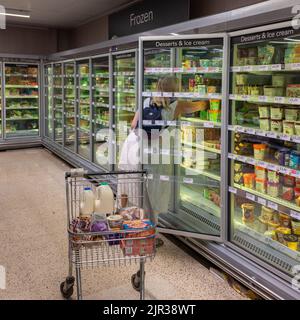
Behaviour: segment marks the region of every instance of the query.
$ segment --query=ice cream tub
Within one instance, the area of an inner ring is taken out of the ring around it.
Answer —
[[[271,109],[271,119],[274,120],[282,120],[283,116],[283,108],[275,106],[272,106]]]
[[[260,118],[269,118],[270,116],[270,107],[266,105],[261,105],[257,108],[259,109],[259,114]]]
[[[265,131],[269,131],[270,129],[270,119],[268,118],[260,118],[259,121],[259,125],[261,130]]]
[[[290,228],[282,227],[278,227],[276,230],[276,232],[277,238],[280,243],[285,244],[285,240],[284,237],[285,235],[289,235],[291,234],[291,230]]]
[[[260,218],[267,223],[272,220],[275,212],[273,209],[263,206],[262,206],[261,210],[261,214]]]
[[[271,123],[271,131],[278,132],[280,132],[280,134],[283,130],[283,125],[282,120],[273,120],[272,118]]]
[[[289,135],[294,135],[294,121],[284,120],[283,123],[283,133]]]
[[[253,144],[254,154],[254,158],[257,160],[264,160],[266,151],[266,146],[267,148],[266,144]]]
[[[243,215],[242,220],[245,223],[250,223],[254,222],[255,218],[254,209],[254,204],[250,203],[243,203],[241,206]]]
[[[285,110],[285,120],[296,121],[298,120],[298,116],[299,112],[298,109],[294,108],[288,108],[286,109]]]
[[[284,240],[287,247],[292,250],[297,251],[298,249],[298,237],[295,235],[284,235]]]

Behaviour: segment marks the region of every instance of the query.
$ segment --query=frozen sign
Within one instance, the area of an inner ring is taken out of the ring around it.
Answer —
[[[139,14],[131,13],[129,17],[130,21],[130,27],[131,27],[142,24],[152,22],[154,18],[154,15],[152,10],[147,12]]]
[[[298,33],[300,32],[292,28],[285,28],[283,29],[279,29],[261,32],[253,34],[245,35],[233,38],[233,43],[246,43],[262,41],[270,40],[275,39],[285,38],[293,36]]]

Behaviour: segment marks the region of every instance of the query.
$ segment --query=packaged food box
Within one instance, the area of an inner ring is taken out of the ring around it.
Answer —
[[[127,221],[123,222],[123,229],[127,231],[138,231],[126,234],[126,238],[134,238],[147,237],[155,234],[155,230],[154,225],[151,221],[147,219],[142,219],[144,220],[139,220]]]

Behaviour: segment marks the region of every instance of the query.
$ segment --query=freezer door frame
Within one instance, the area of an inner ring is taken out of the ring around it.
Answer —
[[[224,243],[226,239],[228,226],[227,223],[228,198],[227,189],[228,182],[227,171],[228,160],[227,159],[227,126],[228,94],[227,90],[228,86],[229,74],[228,62],[229,56],[229,38],[227,33],[217,33],[215,34],[199,34],[171,36],[144,36],[139,38],[139,65],[138,69],[139,73],[138,79],[139,95],[138,93],[139,119],[140,129],[142,126],[142,112],[143,98],[142,94],[143,90],[144,70],[144,57],[143,50],[144,48],[143,43],[146,41],[174,40],[205,39],[223,39],[223,54],[222,77],[222,101],[221,124],[221,176],[220,189],[221,201],[220,234],[219,236],[172,229],[168,222],[160,218],[160,226],[157,227],[158,232],[163,233],[170,234],[178,236],[194,238]],[[140,150],[143,150],[142,139],[140,139]],[[166,228],[162,227],[162,224],[167,226]],[[221,185],[226,187],[222,189]]]

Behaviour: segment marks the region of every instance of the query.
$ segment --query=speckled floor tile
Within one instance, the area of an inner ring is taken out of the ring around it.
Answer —
[[[60,282],[64,279],[68,271],[65,190],[64,174],[69,168],[66,164],[50,153],[43,149],[27,149],[0,153],[0,204],[1,208],[0,217],[0,264],[6,268],[7,278],[7,290],[0,290],[0,299],[62,299],[59,289]],[[207,269],[164,237],[165,245],[158,250],[155,260],[146,264],[146,299],[244,299],[224,282],[213,275]],[[138,270],[138,264],[124,267],[102,267],[82,271],[83,294],[85,299],[139,299],[139,294],[131,287],[130,276]]]

